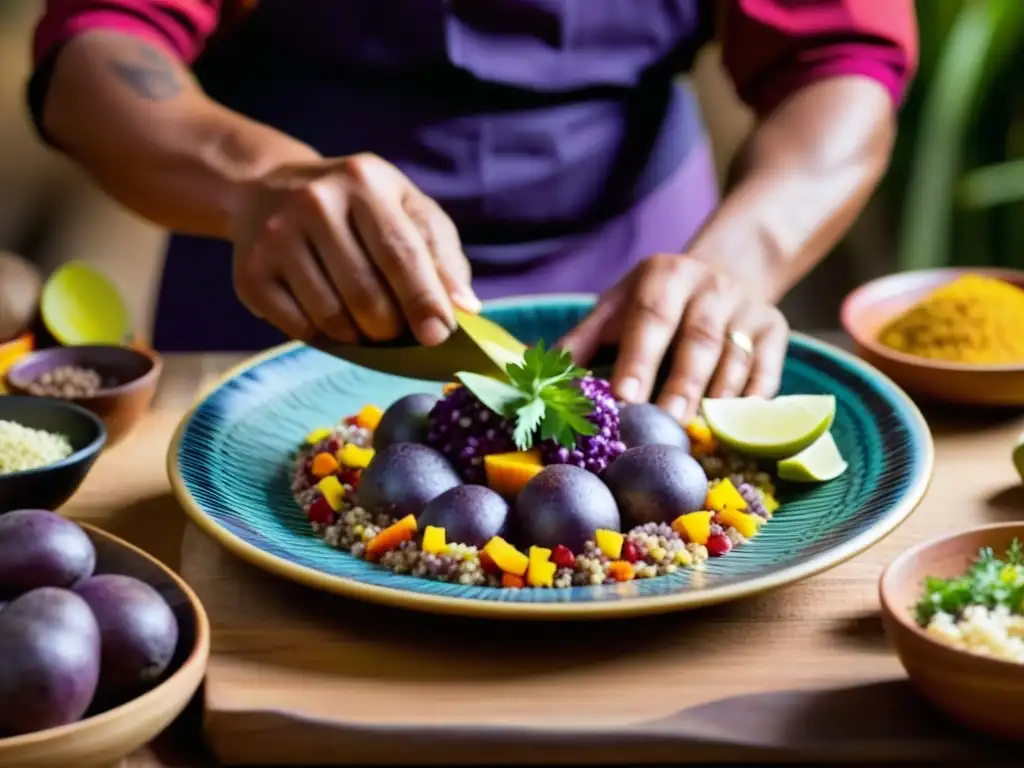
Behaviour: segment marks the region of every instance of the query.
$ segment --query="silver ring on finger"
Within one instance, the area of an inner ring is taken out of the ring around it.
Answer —
[[[746,356],[751,356],[754,351],[754,344],[751,336],[741,331],[734,331],[728,332],[728,338],[729,342]]]

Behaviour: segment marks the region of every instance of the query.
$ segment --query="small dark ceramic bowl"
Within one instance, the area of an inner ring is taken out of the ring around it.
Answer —
[[[126,436],[150,406],[155,395],[162,364],[158,358],[136,348],[117,346],[70,346],[42,349],[25,356],[12,365],[6,376],[7,387],[14,394],[29,395],[28,387],[42,375],[63,366],[74,366],[96,370],[108,385],[89,397],[68,398],[68,401],[91,411],[102,419],[107,429],[109,444],[114,445]]]
[[[0,514],[16,509],[32,508],[41,509],[57,509],[65,503],[79,487],[92,467],[107,439],[107,434],[103,423],[96,415],[85,409],[67,402],[53,399],[3,395],[0,399],[0,420],[16,422],[26,427],[64,435],[70,442],[74,453],[59,462],[36,469],[0,475]]]

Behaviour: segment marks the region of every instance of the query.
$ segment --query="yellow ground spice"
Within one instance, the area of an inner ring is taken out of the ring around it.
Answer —
[[[939,288],[884,327],[878,340],[887,347],[910,355],[944,361],[980,364],[1007,364],[1024,362],[1024,289],[997,279],[976,275],[965,275]]]

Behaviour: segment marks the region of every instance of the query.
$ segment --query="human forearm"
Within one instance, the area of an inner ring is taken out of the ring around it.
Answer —
[[[311,147],[221,106],[207,97],[181,62],[155,43],[121,33],[96,30],[72,39],[62,50],[56,62],[43,113],[43,123],[51,139],[84,169],[114,198],[137,213],[158,224],[182,232],[228,238],[241,183],[261,175],[279,165],[312,161],[320,157]]]
[[[890,96],[879,83],[862,77],[843,77],[819,81],[797,91],[759,125],[739,157],[733,182],[720,207],[689,247],[688,254],[723,267],[749,283],[761,296],[777,301],[837,243],[861,211],[887,167],[895,132],[894,110]]]

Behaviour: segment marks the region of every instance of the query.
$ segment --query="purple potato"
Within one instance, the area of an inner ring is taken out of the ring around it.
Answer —
[[[621,441],[629,448],[657,444],[678,446],[690,452],[690,440],[682,426],[664,410],[651,403],[628,404],[619,410],[620,428]]]
[[[376,454],[360,477],[357,499],[360,505],[372,512],[382,512],[398,518],[410,515],[418,517],[428,503],[446,491],[463,483],[454,468],[442,454],[428,446],[412,443],[394,443]]]
[[[95,548],[84,530],[74,523],[55,513],[43,510],[19,510],[0,515],[0,594],[15,595],[40,587],[69,587],[92,574],[96,560]]]
[[[621,530],[620,514],[612,494],[599,478],[587,470],[571,465],[553,465],[547,467],[535,476],[522,488],[516,500],[516,517],[526,544],[552,548],[561,544],[579,554],[585,542],[593,538],[597,529]]]
[[[426,505],[418,519],[420,530],[424,530],[428,525],[444,528],[447,541],[481,547],[494,536],[504,535],[509,517],[509,506],[501,496],[487,487],[476,485],[464,485],[452,488],[434,499]]]
[[[169,666],[177,646],[179,630],[175,615],[166,601],[153,587],[135,578],[113,574],[105,574],[92,577],[77,585],[74,591],[88,603],[98,622],[101,638],[100,687],[106,694],[150,684],[160,678]]]
[[[373,446],[376,452],[396,443],[426,443],[429,426],[429,414],[439,400],[437,396],[425,393],[418,393],[403,397],[391,404],[384,412],[373,436]]]
[[[603,478],[614,496],[623,515],[633,523],[670,522],[680,515],[703,509],[708,489],[708,479],[701,465],[682,447],[656,444],[631,448],[620,455],[604,474]]]
[[[72,591],[52,587],[44,587],[30,591],[12,602],[0,615],[0,732],[9,735],[22,734],[59,726],[76,721],[86,712],[96,692],[100,666],[100,632],[96,619],[86,602]]]

